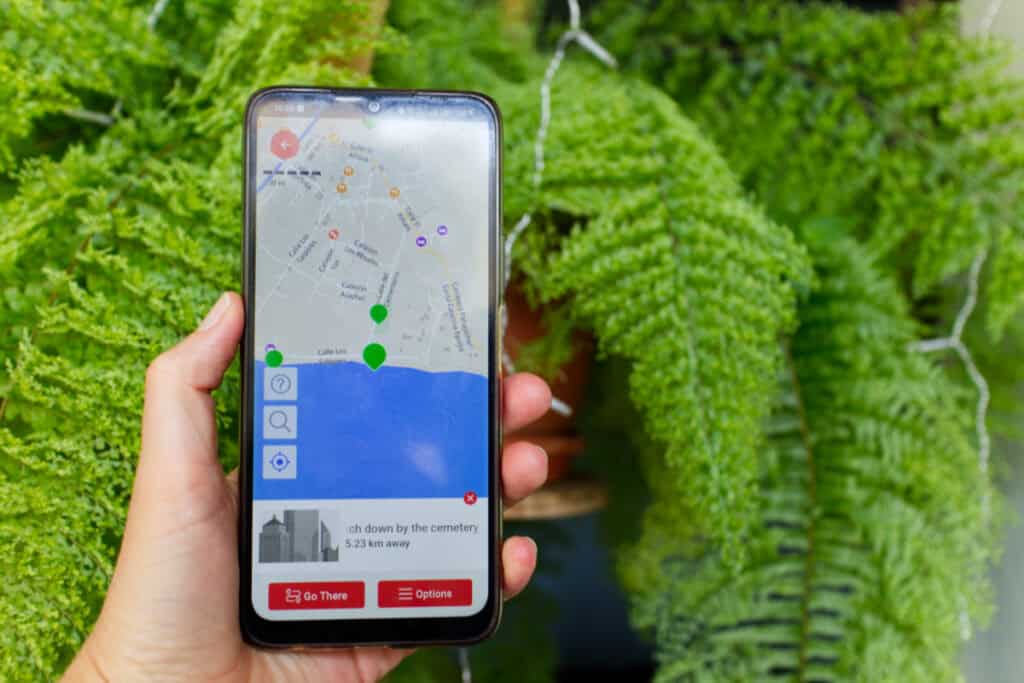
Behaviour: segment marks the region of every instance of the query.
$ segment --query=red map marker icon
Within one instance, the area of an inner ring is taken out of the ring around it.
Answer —
[[[296,155],[299,150],[299,139],[290,129],[281,129],[272,136],[271,143],[271,152],[276,156],[282,159],[288,159]]]
[[[474,505],[477,501],[477,496],[474,491],[469,491],[464,494],[464,502],[468,505]]]

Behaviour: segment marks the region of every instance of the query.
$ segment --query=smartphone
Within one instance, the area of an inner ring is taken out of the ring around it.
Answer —
[[[240,503],[240,620],[244,639],[264,647],[472,643],[494,632],[501,609],[499,553],[501,498],[498,459],[501,446],[498,331],[501,273],[501,123],[497,107],[488,97],[473,93],[291,87],[271,87],[252,95],[245,114],[243,280],[247,319],[242,347]]]

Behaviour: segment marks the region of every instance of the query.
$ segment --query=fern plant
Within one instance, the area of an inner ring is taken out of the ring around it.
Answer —
[[[934,681],[958,679],[957,645],[969,620],[984,617],[988,596],[983,587],[991,543],[985,497],[988,485],[962,429],[963,414],[949,381],[925,358],[906,349],[918,332],[894,283],[879,272],[864,249],[847,238],[811,239],[820,285],[800,308],[800,327],[785,344],[787,360],[775,409],[766,427],[769,447],[762,456],[761,505],[763,527],[752,538],[751,562],[738,576],[724,570],[712,553],[668,560],[660,589],[641,603],[638,620],[657,630],[661,664],[659,681]]]

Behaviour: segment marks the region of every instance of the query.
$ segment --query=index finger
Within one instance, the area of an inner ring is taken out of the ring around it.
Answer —
[[[552,395],[546,382],[541,378],[529,373],[518,373],[505,378],[502,388],[503,394],[503,423],[505,431],[512,431],[523,427],[540,418],[550,409]]]

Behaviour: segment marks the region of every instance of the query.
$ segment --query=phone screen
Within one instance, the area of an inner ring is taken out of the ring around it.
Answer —
[[[273,621],[457,617],[477,614],[488,601],[492,576],[491,511],[495,402],[494,344],[497,208],[497,117],[485,100],[471,95],[336,93],[270,93],[251,105],[248,155],[251,264],[249,375],[251,383],[251,601],[258,616]]]

